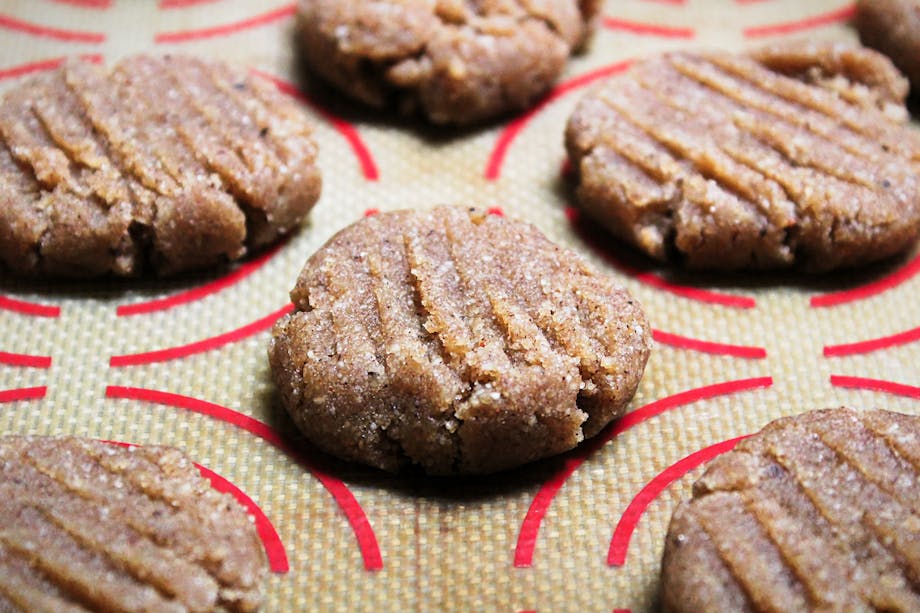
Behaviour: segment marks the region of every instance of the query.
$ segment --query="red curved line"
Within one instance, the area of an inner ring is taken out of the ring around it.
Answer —
[[[270,328],[278,319],[294,310],[294,305],[288,304],[280,309],[258,320],[240,328],[223,334],[185,345],[143,353],[112,356],[108,365],[113,368],[141,365],[177,359],[219,348],[225,345],[239,341]]]
[[[43,356],[12,353],[0,351],[0,363],[14,366],[46,369],[51,367],[52,361],[51,356]]]
[[[599,242],[595,235],[588,231],[582,222],[580,212],[573,207],[566,207],[565,212],[577,234],[614,267],[624,273],[649,286],[666,291],[696,301],[717,305],[735,308],[748,309],[756,307],[756,301],[753,297],[741,296],[694,288],[676,284],[667,281],[655,273],[641,271],[626,264],[617,258]]]
[[[278,9],[237,22],[213,27],[156,34],[153,41],[158,44],[171,43],[177,43],[229,35],[245,30],[264,25],[292,16],[296,14],[296,4],[289,4]]]
[[[286,574],[289,570],[289,564],[285,549],[280,537],[268,517],[254,501],[244,492],[230,481],[202,465],[195,463],[201,474],[209,480],[215,490],[233,495],[247,510],[255,519],[255,525],[267,555],[272,572],[279,574]]]
[[[47,386],[41,386],[39,387],[34,387],[5,390],[0,390],[0,403],[12,402],[16,401],[40,399],[45,397],[47,393]]]
[[[364,217],[371,217],[380,213],[381,212],[379,209],[375,208],[368,208],[363,213]]]
[[[654,478],[633,498],[617,524],[608,550],[607,563],[611,566],[620,566],[624,564],[631,537],[639,520],[650,503],[674,481],[684,476],[691,470],[721,454],[733,449],[747,434],[709,446],[693,453],[668,467]]]
[[[532,567],[534,550],[542,521],[554,498],[566,481],[587,458],[621,433],[651,418],[678,407],[706,399],[761,388],[771,387],[773,383],[772,376],[724,382],[689,390],[655,401],[628,413],[617,421],[604,432],[584,444],[565,460],[562,468],[543,485],[535,496],[522,523],[515,550],[514,566],[518,568]]]
[[[836,375],[830,375],[830,381],[831,385],[838,387],[859,389],[882,392],[890,394],[903,396],[915,399],[920,399],[920,387],[883,380],[852,376]]]
[[[67,58],[62,56],[57,58],[23,64],[0,70],[0,80],[8,79],[23,76],[37,72],[52,70],[60,66]],[[98,54],[84,54],[79,56],[82,60],[94,63],[101,63],[103,59],[102,55]]]
[[[310,108],[333,126],[336,131],[346,139],[360,163],[365,178],[370,181],[375,181],[379,179],[379,172],[373,156],[355,127],[348,122],[336,116],[328,110],[322,107],[308,97],[293,84],[277,76],[253,68],[249,70],[254,74],[270,81],[276,86],[279,91],[293,97]]]
[[[112,0],[50,0],[53,2],[74,6],[80,8],[105,10],[112,7]]]
[[[0,296],[0,310],[10,311],[25,315],[43,317],[55,318],[60,316],[61,310],[60,306],[38,304],[11,298],[4,296]]]
[[[718,343],[691,338],[659,330],[653,329],[653,337],[657,342],[682,349],[720,355],[727,355],[747,359],[763,359],[767,357],[766,349],[761,347]]]
[[[631,60],[625,60],[587,73],[569,80],[558,85],[534,107],[510,123],[499,136],[489,158],[485,172],[485,178],[490,181],[499,179],[507,152],[514,140],[533,118],[551,103],[565,95],[598,80],[626,70],[630,64]]]
[[[847,21],[854,17],[857,9],[855,4],[851,3],[838,9],[817,15],[793,21],[745,28],[742,35],[747,38],[754,38],[793,33],[826,25]]]
[[[118,306],[115,313],[119,317],[130,316],[168,310],[175,307],[202,299],[240,282],[263,266],[280,251],[285,242],[277,245],[257,258],[243,264],[223,277],[202,286],[159,299]]]
[[[810,299],[810,306],[815,308],[835,306],[867,298],[891,289],[909,280],[920,273],[920,253],[912,261],[902,268],[876,281],[857,288],[815,296]]]
[[[372,571],[381,569],[383,565],[381,554],[375,534],[362,507],[344,482],[322,471],[303,454],[286,442],[282,434],[267,424],[248,416],[217,404],[191,397],[163,391],[119,386],[107,386],[105,397],[136,400],[170,406],[195,412],[212,417],[241,428],[262,439],[295,458],[313,474],[329,492],[345,515],[356,537],[366,570]]]
[[[262,542],[268,558],[271,571],[281,574],[289,572],[289,564],[283,544],[277,532],[267,516],[256,503],[237,486],[224,477],[194,461],[194,464],[201,474],[210,481],[213,488],[222,493],[228,493],[234,496],[247,510],[254,518],[259,537]],[[111,440],[100,440],[102,442],[130,449],[142,446],[137,444]]]
[[[604,17],[602,21],[603,27],[613,30],[619,30],[641,35],[649,35],[670,38],[682,38],[689,39],[695,37],[695,31],[691,28],[678,28],[638,22],[611,17]]]
[[[50,38],[63,41],[84,43],[99,44],[106,40],[106,35],[102,33],[53,28],[20,20],[8,15],[0,14],[0,28],[11,30],[29,35]]]
[[[214,3],[221,0],[160,0],[159,7],[161,9],[166,9],[185,8],[198,5]]]
[[[825,357],[837,357],[870,352],[886,349],[920,340],[920,326],[897,334],[853,343],[825,346],[823,353]]]

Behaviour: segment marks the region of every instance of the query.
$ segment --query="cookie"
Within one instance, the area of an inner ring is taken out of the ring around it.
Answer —
[[[0,442],[0,611],[255,611],[261,603],[260,585],[269,568],[256,530],[244,508],[229,495],[214,491],[189,458],[175,448],[150,446],[125,448],[114,444],[73,437],[4,436]]]
[[[550,88],[562,71],[570,54],[583,43],[600,6],[599,0],[557,0],[553,2],[535,2],[531,0],[491,0],[476,3],[449,0],[299,0],[298,37],[304,63],[314,73],[352,97],[375,107],[394,105],[409,113],[418,111],[436,124],[469,124],[528,107]]]
[[[842,408],[813,412],[774,421],[731,451],[714,459],[693,488],[693,500],[682,502],[674,513],[667,536],[661,574],[661,602],[663,611],[920,611],[920,417],[882,411],[859,412]]]
[[[861,0],[857,4],[856,26],[862,43],[887,55],[898,68],[904,72],[915,89],[920,83],[920,1],[912,0]]]
[[[73,277],[130,276],[150,272],[166,275],[231,261],[268,244],[298,226],[318,198],[321,185],[311,127],[301,110],[270,86],[222,63],[191,58],[135,56],[122,60],[109,70],[74,59],[7,92],[0,105],[0,265],[17,274]]]
[[[619,239],[626,241],[654,258],[698,269],[771,269],[793,267],[815,272],[861,265],[891,256],[911,246],[920,229],[920,138],[905,124],[907,83],[885,57],[873,51],[841,43],[785,43],[744,55],[716,52],[674,52],[637,61],[629,71],[602,84],[579,103],[567,126],[566,144],[575,172],[578,205]]]
[[[478,209],[446,206],[427,211],[398,211],[367,217],[341,231],[308,260],[291,295],[297,311],[276,323],[269,352],[273,375],[286,408],[302,431],[316,446],[332,454],[393,472],[411,462],[431,474],[489,473],[569,450],[620,415],[635,392],[649,354],[651,335],[643,310],[627,292],[574,253],[554,245],[530,224],[505,219]]]

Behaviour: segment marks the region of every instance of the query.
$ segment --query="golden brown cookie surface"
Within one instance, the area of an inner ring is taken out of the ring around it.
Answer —
[[[693,499],[682,503],[674,513],[667,537],[662,568],[661,602],[665,611],[869,610],[916,611],[920,606],[918,582],[920,534],[920,418],[883,411],[859,412],[844,408],[811,412],[774,421],[731,451],[713,460],[694,488]]]
[[[419,110],[434,123],[467,124],[528,107],[551,86],[561,72],[570,53],[584,42],[600,4],[595,0],[562,0],[551,2],[528,0],[488,0],[470,3],[454,0],[299,0],[299,36],[305,63],[320,76],[351,96],[375,107],[395,103],[405,111]]]
[[[6,93],[0,105],[0,263],[17,274],[83,277],[106,275],[129,276],[151,271],[165,275],[239,259],[248,249],[262,247],[296,227],[317,200],[321,185],[311,127],[298,108],[268,85],[222,63],[192,58],[133,56],[108,69],[73,60]]]
[[[567,127],[567,147],[578,177],[577,195],[580,206],[617,236],[657,259],[679,262],[693,268],[732,269],[797,267],[813,271],[860,265],[901,252],[914,241],[920,229],[920,138],[904,124],[906,83],[884,57],[873,51],[842,44],[786,43],[748,54],[674,52],[637,61],[628,73],[610,80],[581,101]]]
[[[125,448],[112,444],[72,437],[0,437],[0,609],[19,611],[155,610],[160,611],[254,611],[261,601],[260,585],[268,570],[262,544],[248,514],[231,496],[214,491],[189,458],[174,448],[148,446]]]
[[[493,472],[570,449],[621,414],[635,391],[649,354],[650,333],[644,313],[632,297],[573,253],[552,244],[533,226],[464,207],[439,207],[429,211],[400,211],[368,217],[340,232],[308,260],[291,295],[298,311],[276,324],[270,352],[273,374],[289,413],[312,442],[332,454],[392,471],[411,461],[436,474]]]

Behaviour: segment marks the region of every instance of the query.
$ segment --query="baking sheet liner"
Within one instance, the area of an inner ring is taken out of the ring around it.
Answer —
[[[337,610],[644,611],[654,606],[663,537],[671,512],[699,474],[701,463],[776,417],[840,404],[920,414],[920,317],[917,313],[920,261],[917,251],[868,271],[815,278],[792,275],[691,275],[670,273],[616,247],[573,215],[563,169],[562,129],[579,96],[599,78],[622,71],[630,58],[666,49],[705,45],[735,49],[790,37],[852,39],[853,4],[834,0],[621,0],[608,2],[592,46],[572,61],[554,92],[530,113],[474,130],[445,132],[363,111],[321,90],[301,95],[305,83],[292,48],[293,4],[231,0],[62,0],[0,1],[0,88],[9,88],[71,54],[106,63],[136,51],[193,53],[246,64],[301,101],[316,124],[325,190],[307,225],[282,245],[235,268],[168,281],[116,281],[60,285],[0,279],[0,433],[80,434],[108,440],[179,445],[250,498],[275,571],[267,581],[265,611]],[[646,306],[657,342],[629,416],[574,453],[482,480],[395,477],[291,449],[292,428],[271,387],[266,356],[269,326],[288,307],[287,295],[305,259],[336,231],[369,211],[431,206],[438,203],[474,203],[532,221],[553,239],[585,254],[627,286]]]

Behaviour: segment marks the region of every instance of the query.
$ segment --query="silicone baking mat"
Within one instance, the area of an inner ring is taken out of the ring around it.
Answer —
[[[0,0],[0,88],[8,88],[72,55],[104,63],[134,52],[191,53],[243,63],[299,101],[315,122],[325,184],[322,197],[303,229],[281,245],[234,268],[177,280],[55,284],[0,278],[0,433],[78,434],[138,444],[175,444],[227,481],[216,483],[250,502],[274,570],[266,585],[265,611],[343,610],[642,611],[654,607],[659,565],[668,518],[708,459],[773,418],[840,404],[920,413],[920,258],[917,251],[866,271],[816,278],[797,275],[694,275],[669,272],[621,249],[573,215],[564,170],[563,127],[579,96],[597,80],[624,70],[632,58],[666,49],[703,45],[737,49],[791,37],[852,39],[853,4],[834,0],[620,0],[608,2],[592,46],[572,62],[552,93],[532,111],[506,122],[459,132],[438,130],[360,110],[321,90],[306,93],[292,44],[294,4],[239,0]],[[374,210],[432,206],[437,203],[476,203],[534,223],[553,239],[583,253],[632,290],[648,311],[657,343],[628,416],[572,454],[480,480],[395,477],[291,449],[291,427],[270,384],[266,353],[271,323],[290,308],[287,295],[305,259],[338,229]]]

